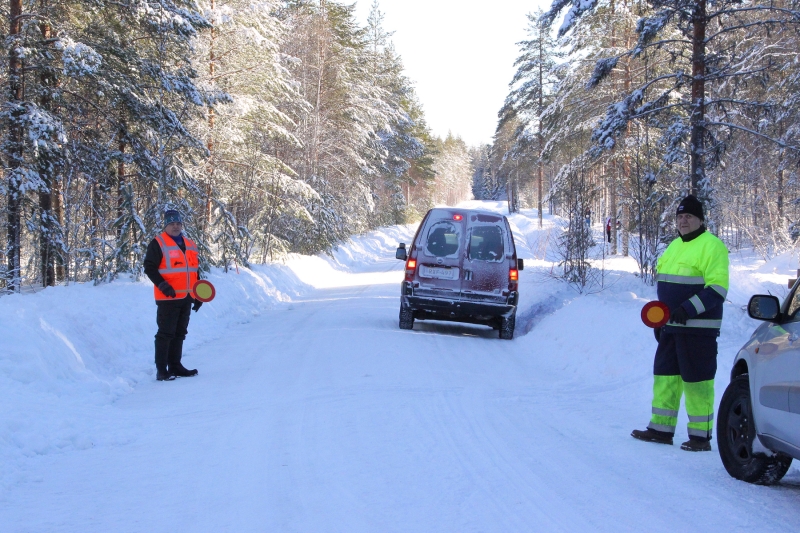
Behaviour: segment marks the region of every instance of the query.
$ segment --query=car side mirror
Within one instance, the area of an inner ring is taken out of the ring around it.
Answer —
[[[778,319],[780,315],[780,303],[777,297],[770,295],[754,295],[750,300],[747,307],[749,316],[754,319],[768,321],[774,321]]]
[[[399,246],[396,251],[396,259],[405,261],[406,259],[407,261],[407,253],[405,245],[405,243],[400,243]]]
[[[524,264],[523,259],[519,258],[517,260],[517,270],[520,271],[524,270]]]

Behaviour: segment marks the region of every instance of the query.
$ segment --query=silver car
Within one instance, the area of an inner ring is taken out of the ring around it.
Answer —
[[[752,297],[748,305],[748,316],[765,322],[758,327],[736,356],[731,374],[731,381],[721,399],[717,420],[718,448],[723,464],[731,476],[751,483],[764,484],[776,483],[786,474],[794,457],[800,459],[800,314],[800,283],[795,283],[792,292],[782,305],[774,295],[757,295]]]

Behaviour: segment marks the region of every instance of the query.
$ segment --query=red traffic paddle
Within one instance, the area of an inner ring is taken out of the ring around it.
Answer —
[[[198,280],[194,285],[192,289],[195,299],[196,299],[204,303],[209,302],[214,299],[216,292],[214,287],[209,281],[205,280]]]
[[[670,315],[669,308],[663,302],[657,301],[651,301],[644,305],[641,311],[641,319],[646,326],[653,328],[658,328],[667,324]]]

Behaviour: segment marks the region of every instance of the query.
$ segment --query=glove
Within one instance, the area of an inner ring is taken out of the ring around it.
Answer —
[[[199,309],[203,304],[203,302],[195,299],[193,304],[192,307],[193,311],[197,312]]]
[[[661,328],[659,327],[653,329],[654,333],[655,339],[657,342],[660,342]]]
[[[158,286],[158,289],[166,296],[172,298],[176,297],[176,293],[173,287],[166,281],[162,281]]]
[[[682,306],[677,308],[673,311],[671,311],[670,316],[670,323],[673,323],[682,325],[686,325],[687,321],[689,317],[687,312]]]

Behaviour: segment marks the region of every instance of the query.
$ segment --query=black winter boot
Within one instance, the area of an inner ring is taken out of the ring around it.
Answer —
[[[711,451],[711,446],[709,440],[701,439],[691,439],[681,444],[681,449],[683,450],[696,452],[707,451]]]
[[[157,336],[155,340],[155,364],[157,369],[157,373],[156,377],[157,381],[164,381],[173,380],[174,378],[168,370],[168,353],[170,345],[169,339]]]
[[[178,363],[178,365],[171,365],[170,370],[171,374],[175,377],[190,377],[194,376],[198,374],[198,369],[186,369],[182,364]]]
[[[157,375],[156,377],[157,381],[170,381],[175,379],[175,376],[165,369],[161,370],[160,368],[158,371],[157,369]]]
[[[169,370],[172,375],[176,377],[189,377],[197,375],[198,371],[195,369],[187,369],[181,364],[183,339],[173,339],[170,345],[169,356]]]
[[[671,445],[673,444],[673,435],[669,433],[655,430],[648,428],[645,430],[634,430],[630,435],[637,439],[649,442]]]

